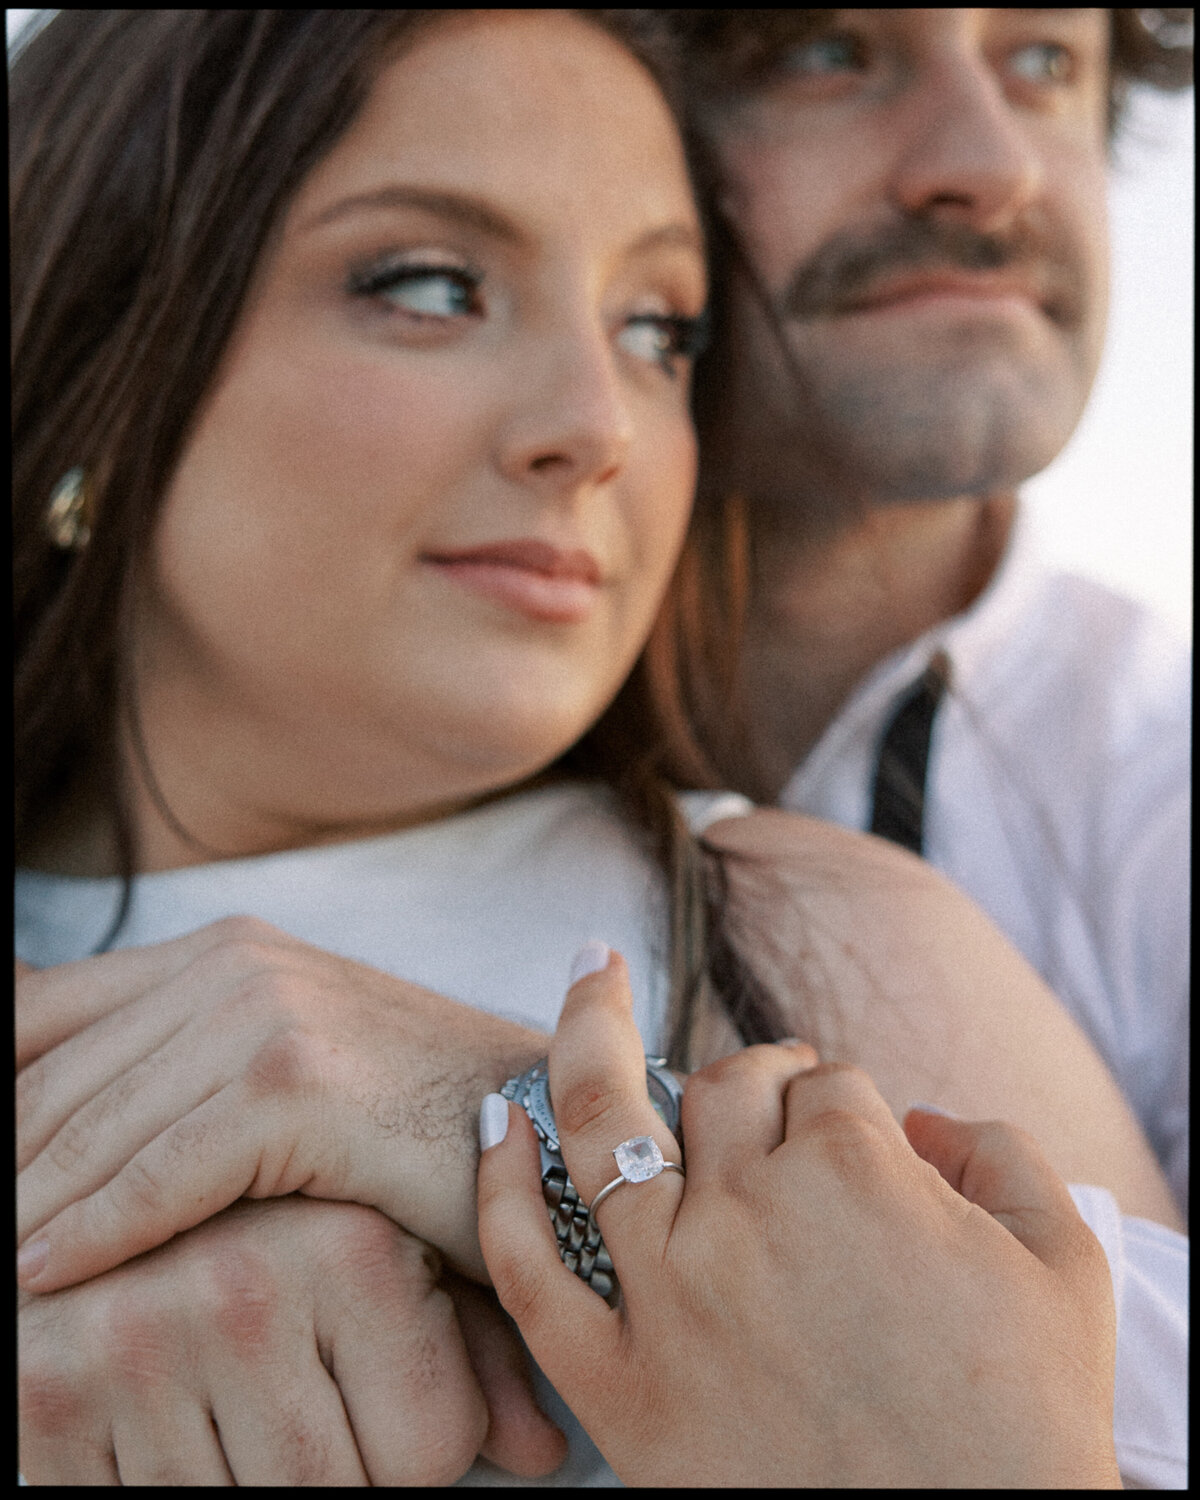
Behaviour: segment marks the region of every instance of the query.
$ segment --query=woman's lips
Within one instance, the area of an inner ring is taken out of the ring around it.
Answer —
[[[537,539],[520,539],[458,550],[425,554],[421,561],[449,579],[479,595],[538,622],[567,624],[579,623],[588,618],[601,588],[600,568],[591,554],[581,550],[563,551]]]

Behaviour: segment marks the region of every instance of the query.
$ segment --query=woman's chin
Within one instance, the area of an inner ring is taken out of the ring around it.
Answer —
[[[518,785],[546,769],[583,736],[599,716],[599,712],[586,714],[556,714],[548,708],[535,716],[494,714],[477,733],[463,735],[456,745],[456,759],[462,764],[477,768],[488,777],[489,785],[483,790],[493,792]]]
[[[457,764],[491,769],[497,776],[514,784],[550,765],[597,722],[619,689],[620,681],[613,681],[611,672],[597,685],[583,672],[561,673],[545,668],[535,673],[497,670],[486,682],[479,675],[450,701],[442,694],[440,725],[436,723],[431,705],[427,706],[423,728],[446,756]]]

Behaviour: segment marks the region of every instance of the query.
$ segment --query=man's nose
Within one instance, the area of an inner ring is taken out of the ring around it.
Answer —
[[[925,61],[912,80],[902,120],[901,148],[895,160],[892,188],[897,201],[908,213],[944,216],[983,232],[1005,232],[1021,217],[1040,192],[1044,173],[1040,154],[1026,122],[1007,98],[1002,83],[984,57],[960,50]]]

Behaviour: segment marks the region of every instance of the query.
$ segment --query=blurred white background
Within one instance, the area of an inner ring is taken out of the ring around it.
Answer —
[[[1024,491],[1044,553],[1151,604],[1190,636],[1192,629],[1193,520],[1192,481],[1194,248],[1194,91],[1175,96],[1139,90],[1113,160],[1111,200],[1113,292],[1108,348],[1088,411],[1067,450]],[[6,11],[9,41],[36,10]]]
[[[1140,90],[1114,154],[1110,193],[1113,275],[1109,333],[1104,359],[1085,417],[1059,460],[1024,488],[1044,553],[1156,606],[1190,636],[1192,629],[1193,519],[1194,91],[1169,95]]]

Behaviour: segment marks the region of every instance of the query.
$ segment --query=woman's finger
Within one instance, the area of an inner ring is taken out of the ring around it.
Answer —
[[[532,1125],[522,1109],[497,1095],[488,1095],[481,1110],[481,1155],[478,1174],[479,1237],[487,1268],[499,1300],[518,1327],[537,1363],[570,1405],[579,1374],[589,1368],[589,1348],[600,1362],[617,1358],[620,1316],[563,1264],[540,1184],[540,1156]]]
[[[819,1057],[810,1045],[792,1041],[752,1046],[722,1058],[690,1075],[685,1087],[681,1111],[681,1127],[688,1149],[687,1170],[692,1189],[700,1188],[708,1179],[739,1173],[748,1161],[764,1157],[783,1141],[785,1126],[784,1102],[787,1084],[796,1074],[816,1066]]]
[[[867,1130],[879,1133],[888,1142],[903,1146],[906,1140],[900,1126],[870,1077],[858,1067],[846,1063],[826,1062],[796,1072],[787,1084],[784,1103],[785,1117],[785,1141],[809,1139],[815,1130],[835,1134],[844,1126],[849,1130]]]
[[[1076,1268],[1080,1252],[1103,1254],[1078,1212],[1068,1190],[1034,1139],[1020,1128],[1003,1122],[972,1122],[912,1107],[904,1119],[904,1130],[916,1154],[929,1163],[960,1196],[982,1208],[1006,1228],[1045,1265],[1056,1271]]]
[[[653,1148],[643,1145],[629,1147],[637,1170],[645,1159],[652,1171],[655,1147],[664,1162],[682,1164],[681,1146],[652,1106],[647,1089],[644,1045],[632,1018],[632,1000],[625,960],[596,943],[591,960],[604,965],[578,978],[569,990],[549,1052],[549,1085],[563,1159],[583,1202],[596,1207],[595,1217],[620,1279],[627,1246],[656,1258],[667,1240],[682,1195],[683,1175],[669,1168],[644,1181],[627,1181],[616,1149],[632,1141],[653,1141]],[[598,1206],[594,1202],[603,1189],[615,1182],[621,1183]]]

